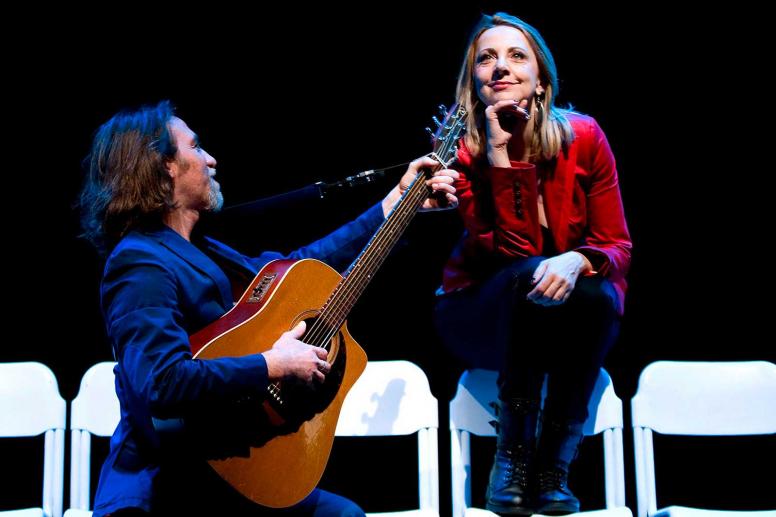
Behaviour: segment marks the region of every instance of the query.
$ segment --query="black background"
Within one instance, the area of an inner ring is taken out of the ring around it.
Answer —
[[[81,375],[93,362],[111,359],[98,308],[99,259],[78,237],[77,216],[72,207],[81,183],[81,166],[95,129],[117,110],[169,98],[218,162],[218,176],[228,206],[280,193],[320,181],[333,181],[363,170],[405,162],[430,151],[424,131],[439,104],[451,102],[467,34],[481,11],[509,10],[537,27],[553,50],[561,77],[559,101],[595,117],[606,133],[618,161],[622,194],[634,245],[629,294],[620,342],[605,363],[625,408],[626,423],[641,368],[657,359],[706,360],[774,359],[767,300],[774,287],[767,244],[773,220],[769,204],[770,148],[756,141],[755,124],[768,122],[759,112],[768,101],[766,84],[760,82],[764,67],[755,55],[761,36],[754,11],[696,12],[679,17],[667,6],[637,4],[624,7],[520,5],[503,3],[473,3],[457,8],[376,4],[350,11],[334,6],[274,6],[249,15],[245,8],[179,6],[168,11],[137,5],[86,23],[87,16],[49,11],[7,20],[25,28],[18,37],[2,36],[8,54],[4,112],[11,143],[4,149],[6,189],[4,226],[6,340],[0,351],[0,361],[38,360],[53,368],[66,401],[75,397]],[[461,228],[454,212],[418,215],[403,246],[390,257],[349,320],[351,330],[373,359],[410,358],[425,368],[440,403],[441,511],[450,512],[446,406],[461,368],[444,352],[431,327],[430,312],[442,264]],[[670,459],[658,468],[660,502],[724,508],[774,508],[772,437],[726,441],[663,440]],[[289,250],[322,235],[378,200],[399,177],[394,175],[375,185],[355,188],[327,200],[288,206],[244,220],[227,230],[215,219],[210,231],[248,254],[263,249]],[[395,460],[403,452],[412,461],[412,441],[339,440],[322,485],[349,495],[371,512],[414,505],[414,467]],[[20,471],[0,492],[0,509],[38,505],[39,484],[25,481],[38,475],[38,442],[2,440],[3,463]],[[585,509],[603,503],[598,473],[598,442],[586,441],[575,478]],[[628,505],[636,508],[630,432],[625,429]],[[490,441],[475,459],[487,469]]]

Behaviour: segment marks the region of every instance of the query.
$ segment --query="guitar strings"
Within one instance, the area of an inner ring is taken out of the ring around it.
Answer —
[[[321,319],[325,321],[326,325],[320,325],[311,336],[316,342],[323,337],[320,346],[327,348],[333,336],[337,333],[349,310],[347,305],[353,306],[360,292],[365,286],[364,278],[373,273],[386,257],[387,253],[379,254],[374,251],[381,246],[390,245],[390,250],[414,216],[421,201],[428,196],[428,189],[425,183],[427,178],[425,174],[418,174],[392,212],[384,224],[384,228],[379,229],[373,241],[368,244],[364,252],[356,261],[350,273],[338,286],[332,294],[322,310]],[[432,171],[440,170],[441,166],[436,166]],[[325,335],[320,335],[319,331],[326,331]],[[450,152],[445,149],[444,153]]]
[[[343,278],[325,303],[318,318],[314,322],[306,336],[306,342],[328,350],[334,335],[338,333],[349,311],[344,305],[353,306],[360,293],[366,286],[363,276],[373,274],[387,257],[388,253],[379,254],[371,252],[379,246],[389,245],[389,252],[416,214],[421,202],[429,196],[429,190],[425,183],[428,178],[422,171],[415,178],[384,222],[356,260],[347,277]],[[448,138],[443,141],[439,151],[433,150],[440,156],[446,156],[452,151],[451,147],[457,143],[457,138]],[[279,383],[275,382],[268,385],[268,392],[277,397],[280,391]],[[465,113],[453,123],[452,127],[459,131],[465,120]],[[432,174],[442,168],[442,163],[432,169]],[[418,187],[419,182],[423,187]]]
[[[360,293],[365,287],[366,281],[376,269],[386,259],[386,254],[377,253],[379,247],[393,247],[401,233],[401,226],[405,226],[411,221],[412,212],[408,214],[397,213],[390,226],[385,227],[381,238],[372,243],[370,253],[364,257],[353,269],[348,277],[348,282],[343,283],[332,295],[331,302],[325,307],[320,320],[324,320],[325,324],[320,325],[318,330],[324,331],[324,334],[319,332],[313,335],[314,342],[327,349],[333,336],[338,332],[347,315],[349,308],[353,306]],[[404,201],[410,207],[416,207],[426,196],[422,189],[418,189]],[[419,181],[425,183],[425,173]]]
[[[340,308],[341,300],[353,302],[356,295],[350,287],[356,282],[360,281],[363,269],[362,265],[369,265],[377,258],[372,255],[365,257],[369,250],[375,249],[371,240],[356,262],[349,275],[342,279],[331,295],[321,311],[320,316],[314,322],[304,339],[306,343],[329,350],[333,336],[338,333],[342,323],[337,324],[336,319],[344,320],[345,310]],[[419,181],[425,183],[425,174],[421,173],[414,179],[401,199],[397,204],[397,208],[392,211],[376,233],[377,239],[373,237],[373,241],[385,240],[382,233],[390,234],[396,227],[403,223],[407,224],[416,211],[418,203],[428,195],[423,189],[415,187]],[[281,390],[280,382],[272,382],[267,389],[272,396],[279,399]],[[413,206],[413,210],[402,210],[409,206]],[[405,198],[416,198],[407,203]]]
[[[346,301],[353,302],[356,294],[347,292],[350,285],[358,280],[363,268],[359,269],[360,265],[374,261],[374,257],[368,257],[364,263],[358,259],[350,274],[341,281],[330,296],[329,300],[305,337],[306,343],[329,350],[332,338],[340,329],[342,323],[335,324],[334,318],[329,318],[329,313],[334,312],[334,316],[344,321],[345,311],[337,306],[337,302],[344,297]],[[388,229],[389,225],[397,226],[401,223],[409,224],[411,218],[416,212],[418,203],[426,197],[425,189],[413,188],[419,181],[425,183],[425,174],[421,173],[413,181],[402,198],[415,197],[409,204],[403,202],[403,198],[397,205],[397,209],[406,206],[412,206],[414,210],[393,211],[378,230],[377,235],[386,227],[385,232],[391,232],[394,228]],[[267,389],[272,396],[279,400],[281,391],[280,382],[274,382],[269,384]],[[365,249],[374,249],[370,242]]]
[[[321,337],[325,338],[319,345],[326,349],[332,337],[337,333],[349,309],[340,306],[346,304],[337,304],[337,299],[350,302],[351,308],[358,294],[358,290],[364,287],[363,276],[375,271],[380,264],[375,265],[376,262],[382,263],[387,254],[381,254],[372,253],[369,257],[359,257],[349,275],[337,287],[324,307],[321,314],[333,312],[337,319],[342,320],[332,322],[330,318],[323,317],[327,325],[319,325],[314,335],[311,331],[311,338],[317,342]],[[406,227],[417,212],[418,204],[428,196],[428,189],[424,182],[427,178],[425,174],[418,174],[408,188],[404,195],[405,199],[399,201],[394,210],[385,223],[386,228],[377,231],[379,237],[367,245],[364,255],[374,250],[376,245],[384,245],[392,240],[395,242],[399,236],[395,231],[402,227]],[[437,152],[442,156],[448,155],[456,142],[454,138],[448,138],[442,142],[441,149]],[[460,126],[462,121],[458,119],[452,127]],[[433,172],[442,169],[442,164],[434,167]],[[318,335],[321,330],[329,330],[324,336]],[[419,182],[423,182],[421,188],[415,187]],[[406,198],[410,198],[409,204]]]
[[[339,330],[349,309],[341,306],[345,303],[336,304],[338,300],[348,302],[351,307],[365,286],[364,277],[368,278],[385,259],[387,254],[368,253],[380,246],[390,245],[390,250],[414,217],[421,201],[428,197],[429,192],[425,182],[428,177],[424,174],[418,174],[406,191],[403,199],[398,202],[393,212],[385,222],[386,228],[378,230],[379,237],[367,245],[364,255],[371,255],[367,257],[359,257],[349,275],[341,281],[322,310],[319,319],[324,319],[326,324],[315,325],[315,332],[311,329],[311,341],[320,343],[326,349],[331,339]],[[439,151],[435,150],[440,156],[448,156],[456,142],[455,138],[449,138],[443,141]],[[451,127],[456,129],[462,125],[463,119],[459,118]],[[432,174],[442,168],[442,163],[432,168]],[[339,322],[326,317],[328,312],[333,314]],[[415,187],[419,182],[423,185],[419,188]],[[319,335],[323,330],[329,331],[325,334]],[[402,232],[395,232],[400,228]]]

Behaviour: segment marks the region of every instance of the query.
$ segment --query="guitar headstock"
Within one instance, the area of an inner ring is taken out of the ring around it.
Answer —
[[[440,122],[436,116],[432,118],[437,128],[435,132],[427,127],[426,130],[431,136],[434,149],[430,156],[440,162],[444,167],[448,167],[451,162],[456,158],[457,148],[456,144],[461,137],[465,132],[467,113],[466,109],[461,106],[453,105],[449,110],[443,105],[439,106],[440,113],[444,119]]]

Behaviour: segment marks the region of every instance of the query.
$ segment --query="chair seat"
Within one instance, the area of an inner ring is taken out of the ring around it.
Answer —
[[[638,517],[718,517],[729,516],[776,517],[776,510],[747,511],[743,510],[717,510],[677,506],[668,506],[655,510],[658,505],[656,463],[657,454],[653,434],[668,436],[706,436],[729,437],[731,441],[751,435],[768,435],[776,433],[776,414],[774,402],[776,398],[776,364],[764,361],[657,361],[645,366],[639,377],[638,387],[631,403],[631,414],[633,429]],[[690,474],[696,482],[702,482],[704,477],[719,477],[720,473],[735,476],[735,470],[722,463],[711,470]],[[740,499],[745,505],[745,499],[733,496],[731,500]],[[751,462],[759,462],[760,458],[752,457]]]
[[[493,411],[493,401],[497,401],[497,371],[473,369],[467,371],[460,377],[457,391],[450,405],[451,453],[452,475],[453,517],[497,517],[496,513],[471,506],[471,457],[469,441],[471,435],[486,436],[496,436],[489,422],[497,418]],[[604,458],[604,489],[607,496],[608,509],[575,513],[587,517],[632,517],[632,511],[625,506],[624,471],[622,444],[622,402],[616,394],[608,373],[602,368],[588,406],[589,419],[585,422],[584,434],[589,435],[602,434]]]
[[[65,512],[63,517],[91,517],[92,513],[92,511],[83,510],[77,509],[70,509]]]
[[[439,517],[438,428],[438,402],[431,392],[428,380],[422,369],[408,361],[397,360],[393,361],[369,361],[364,371],[345,398],[335,432],[335,436],[401,436],[413,434],[417,435],[417,453],[414,458],[405,460],[408,470],[417,468],[418,490],[418,505],[415,509],[378,513],[367,513],[367,515],[378,517]],[[401,465],[401,459],[397,457],[395,466]]]
[[[581,512],[572,515],[583,517],[632,517],[632,513],[630,509],[626,507],[620,507],[616,508],[598,510]],[[498,517],[498,515],[487,510],[472,507],[465,510],[465,517]],[[535,516],[542,516],[542,514],[532,514]]]
[[[71,447],[70,508],[65,512],[64,517],[89,517],[93,514],[90,510],[91,479],[91,436],[110,437],[120,420],[119,402],[115,390],[115,379],[113,371],[116,363],[108,361],[95,364],[86,371],[82,378],[78,394],[71,404]]]
[[[369,517],[439,517],[439,513],[433,510],[424,510],[416,509],[418,510],[400,511],[396,512],[374,513],[369,512],[365,514]]]
[[[617,507],[613,508],[587,511],[575,513],[570,515],[573,515],[583,517],[632,517],[632,511],[627,507]],[[541,516],[544,514],[533,514],[536,516]]]
[[[5,517],[45,517],[45,515],[42,508],[29,508],[27,509],[14,510],[6,511],[0,511],[0,516]]]
[[[0,362],[0,438],[42,436],[43,449],[42,480],[42,503],[39,507],[5,511],[0,511],[0,515],[7,517],[35,517],[40,516],[57,517],[62,516],[66,417],[66,403],[60,394],[56,377],[49,367],[39,362]],[[4,486],[3,491],[14,490],[13,486]]]
[[[492,512],[484,509],[473,507],[469,507],[465,509],[464,517],[498,517],[498,514]]]
[[[670,506],[659,510],[650,517],[724,517],[728,516],[749,517],[776,517],[776,510],[750,511],[719,510],[701,509],[679,506]]]

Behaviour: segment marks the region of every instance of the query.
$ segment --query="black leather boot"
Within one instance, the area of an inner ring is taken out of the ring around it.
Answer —
[[[548,515],[563,515],[579,512],[580,503],[568,487],[568,480],[569,466],[578,454],[578,449],[583,437],[582,428],[584,424],[577,422],[563,422],[545,421],[542,426],[537,455],[538,479],[538,495],[536,501],[536,513]]]
[[[507,401],[500,401],[497,410],[498,422],[494,423],[497,427],[498,433],[497,448],[493,466],[490,473],[489,484],[486,495],[486,508],[491,511],[506,515],[530,515],[534,513],[533,503],[530,496],[529,480],[532,474],[536,444],[536,432],[539,410],[539,401],[524,399],[511,399]]]

